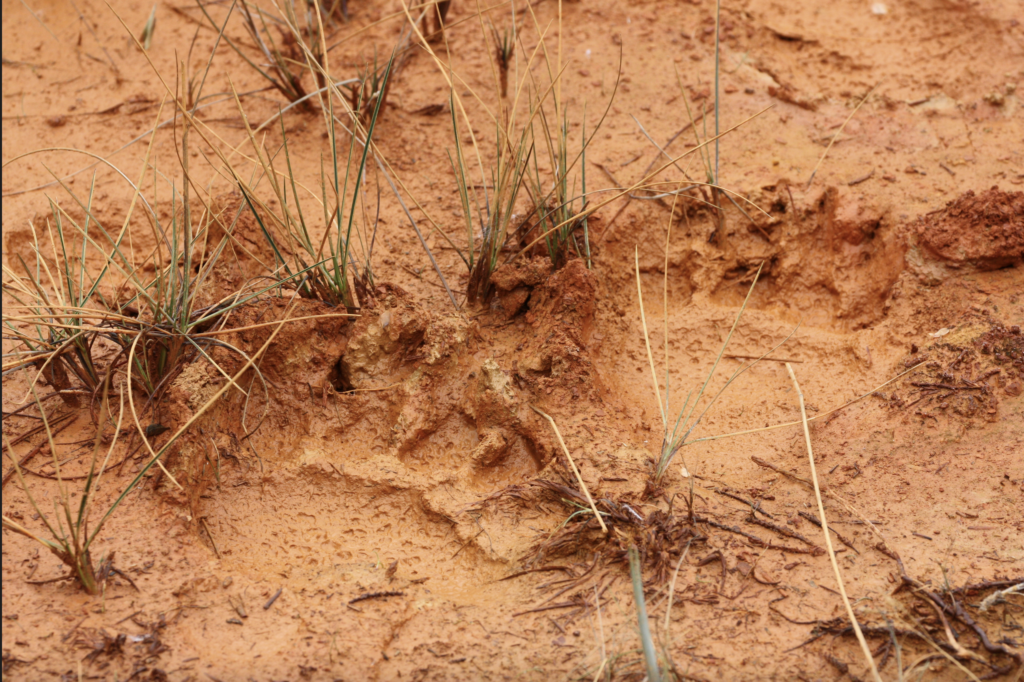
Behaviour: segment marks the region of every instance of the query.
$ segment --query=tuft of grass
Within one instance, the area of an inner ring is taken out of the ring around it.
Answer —
[[[302,81],[305,70],[305,53],[312,54],[317,61],[326,62],[326,48],[321,38],[323,33],[317,30],[321,19],[318,3],[307,3],[304,26],[301,31],[291,29],[299,25],[293,2],[281,2],[283,17],[274,16],[257,6],[246,1],[233,0],[222,23],[218,25],[208,10],[207,3],[197,0],[197,5],[211,26],[218,34],[243,60],[291,103],[297,103],[304,110],[311,113],[312,105]],[[254,57],[224,32],[236,7],[238,7],[246,33],[257,49],[258,55]],[[325,84],[318,79],[318,86],[322,88]],[[278,30],[272,32],[271,26]]]
[[[252,212],[274,254],[275,268],[281,271],[302,297],[320,300],[353,311],[363,303],[372,304],[374,285],[372,259],[380,200],[380,181],[376,205],[372,210],[367,192],[367,170],[375,165],[405,207],[385,160],[376,151],[373,136],[386,103],[390,83],[412,34],[404,34],[386,62],[380,63],[376,54],[356,79],[335,82],[331,77],[327,54],[318,47],[326,43],[322,18],[317,12],[307,17],[305,25],[300,27],[292,12],[280,20],[296,49],[294,63],[313,76],[320,87],[304,97],[318,101],[330,150],[321,157],[319,192],[311,190],[296,177],[283,118],[286,107],[276,117],[280,131],[280,143],[273,149],[268,148],[266,136],[256,137],[266,123],[253,130],[237,96],[236,105],[243,120],[256,166],[248,178],[233,168],[229,172],[244,198],[245,207]],[[318,226],[307,206],[310,199],[321,205],[323,223],[322,238],[313,238]],[[339,87],[349,85],[347,95]]]
[[[198,134],[236,179],[242,175],[206,136],[204,125],[195,120],[210,61],[203,72],[182,71],[172,87],[156,72],[168,95],[156,116],[159,123],[168,99],[179,110],[173,131],[180,167],[168,177],[150,162],[160,124],[151,128],[147,150],[136,179],[105,161],[133,190],[128,210],[114,223],[94,210],[95,179],[83,197],[58,177],[56,183],[70,199],[70,207],[50,198],[50,213],[43,226],[32,225],[31,253],[3,265],[3,291],[10,304],[4,306],[2,321],[5,337],[20,344],[4,355],[3,374],[33,368],[26,399],[35,398],[53,458],[58,492],[53,513],[44,513],[26,484],[18,461],[13,468],[43,527],[35,531],[4,515],[4,527],[37,541],[61,559],[86,591],[95,595],[113,568],[109,557],[94,562],[92,546],[101,529],[124,500],[156,465],[180,488],[161,461],[175,442],[228,391],[240,391],[248,402],[255,389],[261,388],[267,405],[268,388],[256,363],[291,317],[296,300],[290,301],[281,320],[265,323],[276,327],[256,353],[247,353],[223,340],[233,311],[287,286],[303,292],[331,283],[316,279],[346,272],[352,258],[348,251],[357,207],[360,183],[365,171],[370,135],[384,97],[376,97],[369,133],[349,111],[353,132],[343,181],[338,151],[331,156],[333,186],[324,181],[323,199],[333,190],[336,209],[328,221],[344,239],[345,250],[337,252],[308,261],[271,264],[261,275],[225,295],[214,287],[214,275],[225,254],[239,247],[232,230],[211,207],[212,187],[202,186],[191,166],[193,138]],[[62,397],[85,395],[98,427],[92,456],[82,489],[73,492],[62,468],[50,421],[42,409],[36,389],[40,381],[52,383]],[[195,360],[208,362],[225,380],[217,392],[157,450],[149,440],[155,435],[142,417],[156,411],[168,387],[181,370]],[[97,520],[94,511],[96,496],[128,415],[150,456],[138,473]],[[245,362],[232,376],[221,365],[223,356],[235,354]],[[152,231],[151,251],[141,250],[134,236],[140,229]],[[341,303],[351,294],[345,277],[333,292]],[[284,198],[296,196],[299,184],[292,178]],[[43,149],[5,161],[4,167],[34,154],[55,150]],[[367,255],[367,267],[359,270],[359,280],[370,285]],[[211,228],[220,222],[224,236],[214,240]],[[148,62],[143,43],[124,26]],[[118,395],[116,425],[110,403],[112,395]],[[261,169],[279,181],[270,160]],[[334,96],[341,101],[337,83],[329,85]],[[15,457],[5,433],[8,456]],[[253,191],[245,197],[254,208]],[[351,201],[345,204],[346,191],[351,190]]]
[[[752,294],[764,264],[759,267],[742,305],[705,380],[691,403],[692,391],[688,393],[682,406],[676,414],[671,411],[671,385],[668,364],[668,340],[667,278],[668,274],[667,251],[671,228],[671,215],[666,240],[666,260],[664,288],[665,304],[664,314],[665,324],[665,383],[664,400],[660,389],[650,344],[650,336],[647,325],[639,269],[638,246],[635,252],[635,271],[641,319],[645,343],[652,379],[652,384],[663,425],[663,438],[661,450],[654,474],[654,483],[660,482],[677,453],[688,443],[689,437],[705,415],[723,393],[738,377],[755,364],[788,341],[792,333],[779,344],[754,361],[736,370],[703,408],[695,415],[698,404],[705,395]],[[689,476],[684,464],[682,475]]]
[[[471,172],[466,161],[453,92],[451,96],[452,123],[455,142],[454,157],[449,151],[449,158],[456,180],[467,238],[467,247],[462,255],[469,272],[467,295],[468,303],[486,302],[494,291],[489,277],[498,266],[500,255],[508,241],[517,199],[526,178],[527,166],[532,150],[526,129],[516,135],[511,135],[508,127],[497,124],[495,134],[495,163],[490,169],[490,193],[487,182],[480,184],[479,194],[471,179]],[[474,239],[478,227],[480,240]]]
[[[571,256],[584,259],[588,268],[592,268],[586,170],[586,151],[608,115],[618,90],[618,78],[606,108],[588,137],[587,132],[585,103],[579,122],[580,131],[578,152],[572,148],[570,129],[575,127],[562,94],[563,75],[568,65],[562,58],[562,5],[558,5],[558,38],[555,55],[550,55],[543,35],[539,45],[544,54],[549,86],[544,87],[533,79],[536,91],[544,93],[532,107],[536,112],[530,119],[531,136],[539,151],[533,158],[533,172],[529,177],[528,189],[537,219],[537,231],[543,237],[548,255],[555,268],[561,267]],[[542,176],[538,158],[541,154],[545,156],[549,177]],[[530,11],[539,35],[542,31],[531,7]],[[546,109],[549,105],[552,111],[550,119]]]
[[[560,113],[557,99],[554,104],[557,128],[552,136],[552,124],[548,119],[543,106],[538,106],[539,117],[535,121],[540,127],[540,148],[547,151],[547,162],[551,170],[552,179],[549,190],[545,190],[545,180],[542,176],[538,163],[538,153],[533,156],[532,173],[529,177],[529,188],[537,220],[537,231],[543,235],[548,256],[556,268],[561,267],[571,257],[584,258],[588,268],[592,265],[591,260],[588,221],[586,210],[586,178],[585,163],[587,139],[584,121],[583,126],[581,148],[575,160],[570,162],[569,120],[564,108]],[[576,177],[572,175],[575,161],[579,161],[579,187],[576,186]],[[536,141],[536,131],[531,130],[531,134]],[[582,245],[577,238],[577,234],[582,236]]]
[[[495,58],[499,76],[499,91],[502,99],[507,98],[508,80],[508,75],[514,55],[516,38],[514,22],[513,26],[499,33],[496,27],[491,26],[492,36],[495,49]]]
[[[372,64],[367,62],[355,80],[349,86],[351,97],[351,107],[358,115],[360,122],[367,126],[372,116],[378,111],[378,102],[382,111],[385,105],[391,80],[390,76],[393,59],[381,65],[375,49]]]
[[[225,379],[229,376],[214,358],[215,350],[249,359],[245,352],[216,337],[224,332],[232,311],[284,286],[301,287],[313,266],[281,275],[269,269],[264,274],[271,282],[261,287],[246,286],[221,298],[213,288],[213,274],[223,254],[233,243],[232,229],[227,227],[219,241],[210,240],[210,228],[218,219],[203,193],[189,166],[195,114],[207,73],[190,77],[184,72],[175,92],[163,83],[183,114],[181,127],[173,132],[179,141],[180,182],[160,174],[149,162],[159,126],[154,127],[137,182],[111,165],[132,187],[132,200],[119,228],[108,224],[93,211],[92,188],[88,197],[78,196],[64,181],[56,180],[85,218],[76,219],[57,202],[51,199],[51,217],[42,240],[36,232],[33,266],[20,259],[20,273],[5,266],[3,288],[18,304],[4,307],[4,331],[22,344],[4,362],[4,374],[33,364],[38,368],[30,388],[43,378],[64,394],[76,391],[96,398],[100,384],[117,372],[132,388],[125,393],[140,439],[153,452],[139,416],[156,408],[173,379],[189,363],[200,358],[210,363]],[[149,253],[138,253],[132,240],[133,218],[150,228],[154,246]],[[268,390],[258,369],[254,370],[249,390],[231,384],[249,399],[253,385]],[[139,390],[146,397],[142,408],[136,409],[134,394]],[[163,212],[153,208],[168,199],[171,204]],[[152,190],[142,190],[151,169]]]
[[[152,456],[97,520],[93,520],[91,514],[100,485],[116,446],[125,414],[125,396],[132,412],[132,387],[127,381],[118,387],[119,401],[118,416],[110,442],[101,461],[100,455],[112,414],[109,399],[113,384],[114,372],[108,372],[105,378],[100,399],[100,412],[92,457],[82,490],[72,492],[67,485],[69,478],[62,473],[59,451],[54,442],[50,423],[33,386],[31,393],[40,412],[53,458],[58,491],[52,517],[44,513],[27,486],[20,466],[5,432],[3,439],[20,485],[43,525],[45,532],[34,531],[25,527],[6,515],[2,517],[2,526],[42,544],[72,570],[71,574],[88,594],[100,594],[106,577],[114,570],[110,554],[96,564],[92,557],[92,545],[106,523],[124,500],[145,478],[154,465],[162,466],[160,460],[186,431],[230,390],[237,387],[242,376],[251,370],[273,342],[284,325],[288,322],[297,299],[292,298],[281,319],[271,323],[275,328],[261,347],[253,353],[233,376],[229,376],[220,389],[156,451],[150,448]],[[137,426],[141,429],[137,415],[133,414]],[[73,501],[77,495],[81,501]]]
[[[37,542],[54,554],[70,569],[71,574],[87,593],[93,595],[100,593],[103,581],[112,569],[112,556],[104,557],[97,566],[92,557],[92,544],[104,526],[107,516],[90,527],[90,513],[103,476],[118,441],[125,412],[124,391],[119,392],[119,409],[110,442],[101,461],[101,454],[111,412],[109,402],[109,379],[104,388],[92,455],[84,483],[77,501],[62,473],[60,452],[53,440],[53,433],[47,416],[33,387],[33,396],[38,407],[49,444],[55,470],[57,493],[53,500],[54,507],[52,515],[43,511],[29,490],[20,465],[5,432],[3,436],[4,444],[13,465],[19,484],[46,532],[30,530],[6,515],[1,518],[3,527]]]
[[[336,102],[348,103],[334,85],[329,87],[321,102],[329,145],[328,157],[321,157],[321,194],[319,199],[323,212],[324,234],[318,243],[313,239],[309,215],[302,208],[302,195],[312,193],[298,182],[292,164],[283,118],[280,123],[284,168],[280,171],[275,165],[275,155],[258,142],[251,128],[246,124],[250,143],[259,163],[259,175],[248,181],[235,172],[234,179],[274,253],[277,266],[293,281],[305,272],[297,290],[303,297],[317,299],[352,310],[373,290],[372,254],[376,233],[376,216],[370,219],[364,185],[368,160],[371,156],[373,136],[385,98],[394,59],[393,55],[367,95],[368,103],[360,96],[355,107],[348,107],[345,112],[347,122],[335,114]],[[275,210],[260,197],[257,187],[264,178],[279,208]],[[362,126],[362,105],[371,105],[367,125]],[[348,136],[346,147],[338,142],[339,126]]]
[[[524,239],[534,230],[539,235],[527,248],[541,241],[555,267],[561,267],[572,257],[584,258],[588,267],[592,266],[588,222],[592,210],[588,204],[585,165],[587,148],[609,112],[615,93],[594,129],[588,133],[585,107],[580,125],[579,151],[570,150],[573,123],[561,99],[561,77],[566,65],[562,63],[560,38],[557,56],[548,54],[544,30],[537,26],[539,42],[528,57],[511,102],[506,103],[509,73],[515,61],[515,42],[521,38],[514,25],[500,35],[492,23],[489,35],[495,46],[495,87],[501,101],[496,115],[481,102],[492,119],[496,131],[494,159],[486,164],[480,153],[469,117],[455,89],[456,76],[434,55],[451,87],[450,100],[455,149],[448,154],[459,193],[467,241],[465,248],[456,248],[469,270],[468,302],[487,301],[492,293],[490,276],[500,265],[500,255],[517,236]],[[526,189],[532,209],[516,226],[512,225],[519,193]],[[530,68],[542,54],[547,64],[547,81],[539,82]],[[466,128],[476,155],[477,171],[467,161],[463,132]]]
[[[751,216],[728,190],[720,185],[720,140],[724,135],[721,130],[720,83],[720,52],[721,1],[717,0],[715,19],[715,58],[713,114],[713,132],[708,131],[708,113],[706,105],[696,118],[677,68],[676,78],[689,120],[687,124],[666,143],[665,148],[688,128],[693,131],[695,145],[693,150],[700,150],[700,158],[704,171],[704,181],[694,181],[683,168],[672,162],[683,174],[687,182],[683,187],[658,194],[648,189],[649,194],[630,197],[655,201],[670,196],[684,195],[714,209],[717,224],[708,237],[708,243],[716,242],[720,235],[724,235],[725,217],[723,199],[727,199],[751,224],[755,224]],[[667,151],[650,136],[637,119],[633,117],[642,132],[661,154],[669,158]],[[767,213],[741,196],[742,201],[769,217]],[[701,194],[701,199],[687,193],[697,189]],[[714,145],[713,154],[709,143]],[[700,136],[703,128],[703,142]]]
[[[50,198],[50,216],[46,221],[46,235],[50,249],[49,258],[45,257],[46,248],[40,241],[35,224],[31,224],[33,263],[31,267],[19,253],[17,260],[21,274],[4,264],[3,291],[19,305],[17,311],[6,309],[3,323],[8,334],[22,343],[23,350],[15,353],[16,360],[4,364],[4,374],[32,362],[54,389],[61,391],[83,390],[92,393],[102,381],[94,353],[96,336],[89,331],[81,311],[96,297],[104,308],[109,307],[98,288],[109,270],[105,267],[93,278],[88,271],[90,219],[88,211],[83,225],[79,225]],[[95,175],[90,188],[87,206],[91,207],[95,191]],[[70,393],[63,393],[67,401],[77,405],[77,399]]]

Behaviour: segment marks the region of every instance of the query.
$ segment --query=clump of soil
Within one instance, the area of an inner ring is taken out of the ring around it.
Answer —
[[[977,194],[970,190],[940,209],[918,218],[907,226],[905,233],[910,249],[907,256],[909,268],[924,282],[933,285],[956,273],[994,270],[1024,263],[1024,192],[1004,192],[996,186]]]
[[[970,265],[982,270],[995,269],[1022,262],[1024,258],[1024,192],[1005,192],[995,186],[978,194],[968,191],[934,214],[918,218],[911,227],[918,237],[920,245],[938,258],[956,266]]]
[[[533,288],[545,281],[551,272],[551,259],[541,256],[522,258],[499,268],[490,276],[497,292],[492,308],[507,320],[511,319],[522,310],[528,299]]]

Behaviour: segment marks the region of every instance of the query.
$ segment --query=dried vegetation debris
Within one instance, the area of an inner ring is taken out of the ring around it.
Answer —
[[[570,516],[555,532],[540,539],[526,559],[526,565],[532,566],[555,557],[574,556],[592,556],[603,565],[614,563],[626,564],[628,547],[637,546],[650,585],[659,586],[669,579],[672,570],[689,544],[706,541],[707,536],[698,530],[691,518],[684,514],[675,514],[672,508],[643,512],[644,507],[628,496],[616,497],[605,495],[594,500],[609,530],[607,534],[601,531],[584,495],[569,485],[546,479],[539,479],[533,484],[550,499],[560,502],[570,510]]]
[[[922,349],[912,348],[913,353],[901,362],[903,368],[919,367],[904,378],[899,387],[888,396],[889,405],[895,409],[904,410],[924,419],[938,420],[937,414],[969,420],[976,417],[988,421],[997,421],[1001,399],[1019,397],[1024,379],[1024,335],[1018,325],[1008,326],[986,315],[970,312],[964,316],[952,330],[944,329],[936,341]]]
[[[745,591],[748,580],[779,591],[780,597],[769,602],[766,608],[794,624],[813,627],[808,638],[793,649],[799,649],[829,635],[834,639],[825,658],[843,674],[850,674],[850,666],[837,657],[834,641],[854,632],[846,618],[795,620],[773,606],[795,588],[783,576],[776,579],[757,567],[762,558],[739,542],[730,542],[727,536],[714,536],[715,529],[744,537],[748,546],[819,557],[825,552],[795,531],[768,520],[784,514],[727,489],[713,488],[714,492],[744,503],[751,507],[745,522],[768,529],[784,538],[795,538],[810,547],[791,547],[774,540],[766,541],[739,528],[693,512],[691,496],[688,510],[674,511],[669,500],[642,500],[643,494],[605,495],[595,501],[610,531],[602,533],[583,496],[564,476],[562,482],[542,478],[532,482],[533,493],[520,487],[506,491],[509,503],[532,506],[544,500],[560,503],[569,515],[552,533],[540,535],[523,561],[525,569],[505,577],[505,581],[532,573],[562,572],[562,578],[542,582],[535,587],[542,599],[537,606],[515,615],[563,610],[557,621],[564,626],[600,607],[605,589],[624,574],[623,568],[630,547],[637,548],[644,568],[644,590],[661,595],[682,565],[721,567],[719,579],[687,584],[676,596],[675,601],[714,606],[724,599],[733,602]],[[877,645],[872,652],[880,670],[902,654],[905,660],[916,647],[921,647],[927,661],[937,648],[949,660],[973,670],[984,679],[999,678],[1024,665],[1013,617],[997,618],[985,604],[1000,602],[1017,614],[1020,605],[1006,601],[1004,594],[1016,595],[1024,581],[1024,575],[997,575],[991,579],[955,587],[947,583],[937,587],[908,575],[900,556],[882,541],[866,550],[895,561],[897,573],[889,576],[896,584],[883,611],[861,612],[861,630]],[[839,539],[859,555],[860,551],[833,528]],[[733,573],[739,582],[730,595],[727,585]],[[650,510],[651,502],[666,502],[666,508]],[[816,516],[799,513],[820,528]],[[784,567],[788,570],[803,562],[795,562]]]
[[[862,623],[861,628],[866,636],[883,640],[872,655],[881,656],[879,669],[883,668],[898,647],[897,635],[904,639],[902,646],[907,647],[914,640],[925,643],[940,656],[958,662],[956,668],[973,668],[981,679],[994,679],[1024,669],[1024,654],[1020,653],[1020,644],[1013,635],[1019,636],[1020,629],[1008,610],[1004,611],[1001,620],[986,614],[982,605],[987,597],[1007,588],[1024,583],[1024,575],[997,575],[992,579],[954,587],[947,582],[938,587],[909,575],[900,556],[882,541],[873,548],[896,563],[898,578],[889,578],[898,584],[889,596],[890,608],[885,621]],[[800,647],[828,634],[836,638],[853,633],[850,623],[841,618],[817,624],[810,638]],[[993,630],[1001,631],[1003,635],[994,640]],[[894,657],[899,658],[898,648]]]

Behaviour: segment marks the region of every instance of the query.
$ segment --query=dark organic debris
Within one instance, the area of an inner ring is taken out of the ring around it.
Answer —
[[[703,542],[707,537],[684,516],[678,516],[659,509],[642,516],[629,502],[605,497],[593,501],[610,532],[602,533],[584,495],[574,488],[549,480],[537,480],[533,485],[575,510],[561,528],[534,547],[527,565],[532,566],[546,557],[571,555],[582,549],[599,553],[610,563],[626,563],[628,546],[635,543],[650,584],[662,584],[669,578],[686,543]]]
[[[993,642],[986,632],[969,612],[977,606],[970,606],[957,596],[992,590],[1024,581],[1024,575],[950,589],[936,590],[909,575],[899,555],[880,542],[874,548],[895,561],[899,572],[900,582],[893,594],[906,590],[912,596],[925,603],[939,618],[931,620],[931,639],[952,656],[966,662],[983,663],[989,667],[993,676],[1005,674],[1013,669],[1024,665],[1024,655],[1008,649],[1006,645],[1017,648],[1013,643],[1003,639]],[[993,660],[985,661],[975,654],[966,655],[962,636],[958,641],[950,641],[947,635],[951,630],[951,623],[956,623],[973,633],[981,647],[994,656]],[[891,623],[881,624],[861,623],[861,629],[865,636],[892,637],[894,633],[904,637],[926,639],[926,635],[913,629],[895,629]],[[839,619],[814,630],[813,637],[799,646],[803,646],[827,633],[838,637],[853,633],[853,628],[844,620]],[[928,619],[922,619],[919,625],[929,625]],[[1011,659],[1011,663],[1006,663],[1005,658]]]
[[[381,591],[377,592],[373,592],[361,594],[348,602],[349,605],[359,602],[374,599],[380,599],[390,597],[405,596],[405,593],[401,591]]]

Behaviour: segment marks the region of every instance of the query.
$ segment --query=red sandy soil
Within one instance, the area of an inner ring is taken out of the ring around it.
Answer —
[[[156,474],[115,513],[96,544],[123,574],[109,577],[102,597],[84,595],[54,556],[22,536],[3,532],[3,674],[5,679],[270,680],[641,680],[644,672],[624,548],[641,542],[651,625],[681,680],[871,679],[846,617],[820,529],[800,514],[818,515],[809,469],[802,431],[794,426],[687,446],[657,491],[645,486],[661,443],[661,420],[651,385],[632,265],[637,253],[654,357],[662,373],[666,323],[673,409],[706,377],[760,263],[765,267],[728,352],[757,356],[793,335],[773,356],[791,360],[812,416],[832,410],[919,364],[917,370],[810,427],[829,522],[853,547],[835,542],[845,584],[885,680],[901,679],[885,627],[894,623],[905,669],[921,680],[999,679],[1019,681],[1024,657],[1024,602],[1019,595],[982,613],[977,605],[992,588],[949,594],[946,589],[1024,578],[1024,150],[1024,18],[1018,0],[890,0],[879,15],[866,0],[823,3],[740,0],[722,5],[722,131],[771,106],[721,141],[721,184],[766,210],[751,223],[733,208],[711,243],[717,219],[698,203],[617,199],[590,219],[593,270],[576,259],[554,272],[539,259],[496,274],[499,294],[492,306],[455,312],[393,195],[385,187],[373,263],[379,287],[360,319],[322,318],[287,325],[260,364],[272,389],[255,436],[239,440],[255,422],[238,393],[230,393],[190,429],[166,463],[185,491]],[[145,145],[122,146],[151,129],[179,61],[205,65],[216,37],[188,2],[159,2],[149,66],[104,2],[47,0],[5,1],[3,7],[3,255],[5,268],[31,256],[31,224],[44,228],[49,196],[78,211],[52,180],[86,168],[94,159],[68,150],[11,160],[42,147],[73,148],[108,158],[134,180],[143,166]],[[621,53],[622,79],[610,112],[587,155],[588,187],[635,183],[658,154],[632,117],[661,145],[689,122],[675,75],[699,109],[714,99],[714,3],[580,1],[562,5],[565,98],[592,125],[612,94]],[[453,146],[446,81],[428,55],[416,48],[395,79],[375,139],[420,204],[457,239],[459,202],[446,151]],[[799,420],[798,400],[783,363],[763,361],[738,379],[707,414],[696,438]],[[402,28],[398,2],[353,3],[351,24],[338,24],[331,69],[346,76],[395,44]],[[465,86],[493,102],[492,47],[467,3],[453,4],[447,54]],[[571,511],[559,486],[578,487],[550,427],[529,405],[553,416],[592,496],[626,506],[622,533],[606,537]],[[179,376],[156,416],[174,430],[224,383],[214,368],[196,361]],[[325,142],[319,113],[290,113],[285,119],[295,169],[314,187]],[[132,196],[121,176],[97,165],[94,203],[98,217],[120,226]],[[221,44],[205,93],[263,88],[258,75]],[[225,149],[246,141],[236,105],[223,101],[201,115]],[[967,618],[941,615],[902,581],[896,555],[908,576],[966,610]],[[453,289],[466,287],[466,270],[440,237],[426,239]],[[175,142],[168,127],[157,136],[151,163],[181,181]],[[13,478],[3,488],[3,514],[35,527],[24,492]],[[142,463],[140,458],[112,471],[95,504],[105,509]],[[277,319],[289,302],[270,298],[243,310],[234,325]],[[276,113],[281,97],[272,91],[243,98],[249,121]],[[18,407],[31,376],[24,371],[4,376],[4,411]],[[208,166],[199,173],[223,206],[238,206],[230,184]],[[152,5],[116,2],[115,9],[134,32],[144,26]],[[57,443],[87,440],[95,427],[82,409]],[[266,326],[234,334],[230,342],[251,353],[272,333]],[[553,40],[560,6],[543,0],[531,9]],[[267,249],[250,213],[237,231],[255,254]],[[244,260],[219,274],[225,292],[252,276]],[[515,16],[530,49],[537,43],[533,17],[517,3]],[[674,216],[668,256],[668,319],[662,315],[665,229]],[[83,473],[90,448],[69,447],[68,474]],[[53,481],[30,475],[29,490],[48,507]],[[4,416],[4,432],[13,438],[36,422]],[[711,388],[716,391],[742,360],[726,357]],[[153,237],[141,219],[131,224],[141,249]],[[912,632],[923,632],[957,655],[959,665]],[[293,314],[330,312],[319,302],[300,301]],[[679,565],[666,639],[666,593]],[[93,169],[67,181],[87,193]],[[13,447],[18,458],[42,442],[38,436]],[[679,155],[693,140],[690,130],[668,149]],[[496,26],[508,25],[511,9],[492,10]],[[692,155],[684,167],[701,178],[700,162]],[[833,137],[835,143],[809,185],[812,172]],[[221,358],[228,372],[242,367],[236,356]],[[803,539],[755,524],[758,517]],[[53,473],[41,456],[28,469]],[[491,140],[482,117],[477,136]]]

